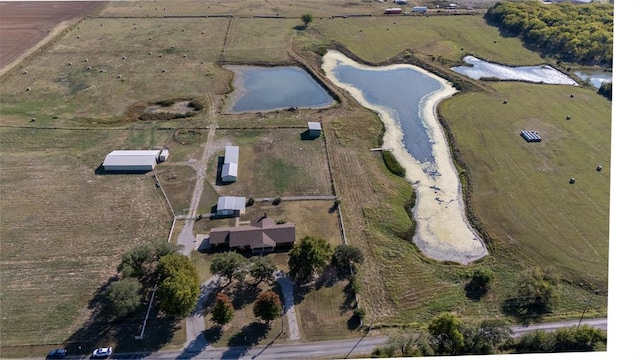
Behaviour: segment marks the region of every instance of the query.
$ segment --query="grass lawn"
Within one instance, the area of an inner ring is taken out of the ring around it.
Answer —
[[[154,185],[153,180],[140,175],[98,175],[94,173],[106,154],[127,138],[127,134],[120,131],[81,131],[38,129],[5,129],[0,129],[0,141],[2,153],[0,177],[2,205],[0,236],[3,240],[0,260],[2,291],[0,296],[2,324],[0,339],[2,346],[28,344],[61,343],[88,320],[89,312],[87,308],[95,293],[114,274],[121,255],[135,246],[166,237],[171,218],[160,194]],[[57,320],[43,322],[43,316]]]
[[[370,62],[381,62],[410,48],[418,54],[440,56],[451,61],[460,61],[464,55],[474,54],[488,60],[508,64],[531,65],[545,62],[540,56],[526,49],[518,38],[502,38],[497,27],[487,26],[482,16],[477,16],[441,16],[419,17],[372,17],[341,19],[322,19],[313,23],[312,28],[325,38],[332,39],[342,44],[359,57]]]
[[[494,236],[508,243],[516,244],[536,262],[557,267],[572,280],[606,290],[608,267],[608,245],[611,109],[611,103],[591,89],[569,87],[508,83],[493,84],[497,94],[475,93],[465,94],[446,101],[442,107],[442,113],[450,125],[470,172],[474,190],[472,199],[475,210]],[[518,135],[521,130],[536,130],[542,138],[541,143],[528,143]],[[576,184],[569,184],[569,178],[576,178]],[[596,171],[597,165],[603,165],[603,171]],[[508,104],[503,104],[503,99],[509,99]],[[565,120],[568,114],[572,120]]]
[[[219,151],[211,158],[207,175],[210,184],[216,184],[216,172],[212,170],[219,166],[219,159],[224,156],[224,146],[231,144],[239,146],[239,158],[238,181],[233,183],[214,187],[218,193],[226,195],[252,197],[298,196],[309,195],[332,195],[331,185],[324,142],[320,139],[309,141],[301,140],[300,135],[303,129],[246,129],[244,130],[219,130],[215,133]]]

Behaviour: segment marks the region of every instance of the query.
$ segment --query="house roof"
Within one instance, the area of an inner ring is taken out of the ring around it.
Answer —
[[[308,122],[308,129],[311,130],[321,130],[321,126],[320,122]]]
[[[226,146],[225,149],[224,163],[236,163],[236,165],[239,161],[239,147],[237,146]]]
[[[238,210],[242,211],[245,210],[246,201],[245,197],[222,196],[218,199],[217,208],[218,211],[223,210]]]
[[[152,166],[156,164],[156,160],[160,153],[160,150],[114,150],[108,154],[103,162],[103,166]]]
[[[293,243],[295,240],[295,224],[291,223],[277,224],[270,218],[265,217],[250,221],[252,225],[245,225],[237,227],[212,228],[210,232],[209,243],[213,245],[218,244],[227,244],[232,248],[243,248],[248,246],[252,249],[268,247],[275,247],[279,244]]]

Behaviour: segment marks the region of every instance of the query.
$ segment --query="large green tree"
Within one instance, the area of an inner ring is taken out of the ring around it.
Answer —
[[[184,255],[174,253],[161,257],[158,266],[158,275],[159,279],[157,292],[159,299],[161,310],[171,316],[186,316],[195,309],[200,290],[200,285],[197,270],[192,261]]]
[[[109,307],[116,318],[124,317],[136,309],[141,304],[142,296],[141,294],[142,286],[138,280],[134,278],[125,278],[118,281],[116,281],[110,284],[105,294],[109,304]]]
[[[274,274],[277,269],[271,258],[266,256],[262,257],[256,257],[252,259],[251,263],[250,274],[256,281],[255,285],[256,285],[262,282],[271,283],[273,279]]]
[[[543,314],[551,312],[557,303],[559,298],[557,291],[558,276],[549,269],[543,269],[536,267],[527,269],[519,276],[515,293],[512,297],[506,300],[505,307],[509,313],[518,316],[539,316]]]
[[[303,21],[305,27],[307,27],[309,23],[311,23],[313,20],[313,15],[309,13],[306,13],[301,16],[301,20]]]
[[[216,302],[211,311],[212,321],[221,326],[225,325],[231,321],[235,312],[234,308],[228,296],[221,292],[216,295]]]
[[[464,343],[464,338],[461,329],[461,321],[456,317],[449,313],[442,313],[434,318],[429,322],[428,329],[432,337],[432,347],[437,355],[457,355],[463,349]]]
[[[211,260],[210,271],[213,275],[218,275],[224,278],[226,278],[228,283],[232,283],[233,279],[243,280],[246,275],[249,262],[245,257],[238,253],[231,251],[232,252],[218,253],[213,255]]]
[[[306,236],[299,243],[295,244],[289,255],[289,259],[288,263],[290,271],[289,273],[291,277],[300,282],[305,282],[311,279],[315,272],[325,267],[328,263],[331,256],[331,247],[329,243],[323,239]]]
[[[140,281],[145,282],[156,279],[154,275],[157,268],[157,264],[160,258],[168,254],[176,253],[180,250],[181,246],[168,243],[163,241],[150,244],[141,245],[129,251],[122,256],[121,262],[118,266],[118,271],[125,277],[134,277],[139,279]]]
[[[497,320],[484,320],[479,324],[462,325],[462,332],[464,340],[464,347],[460,354],[493,354],[497,352],[499,347],[507,342],[511,337],[513,333],[510,327],[506,325],[503,321]]]
[[[331,261],[332,265],[334,265],[338,271],[340,275],[344,276],[349,275],[352,268],[353,268],[355,272],[355,265],[364,262],[364,257],[361,251],[356,247],[352,245],[344,245],[344,244],[336,247],[333,253]]]
[[[374,349],[372,356],[377,358],[408,357],[433,356],[434,352],[429,343],[430,336],[426,333],[420,333],[418,334],[394,334],[390,336],[384,346]]]
[[[254,304],[253,308],[253,312],[256,317],[266,322],[271,321],[282,315],[282,305],[279,296],[275,292],[271,291],[266,291],[259,294]]]

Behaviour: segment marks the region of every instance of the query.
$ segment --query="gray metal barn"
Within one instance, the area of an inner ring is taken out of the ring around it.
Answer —
[[[308,122],[308,134],[310,138],[316,138],[320,137],[322,131],[320,122]]]
[[[239,146],[226,146],[223,167],[222,165],[221,178],[222,182],[233,182],[237,181],[238,170],[239,150]]]
[[[244,214],[245,210],[246,202],[246,198],[244,197],[223,196],[218,199],[216,210],[216,216],[238,216]]]

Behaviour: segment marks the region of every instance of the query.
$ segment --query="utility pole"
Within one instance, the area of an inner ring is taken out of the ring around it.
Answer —
[[[592,293],[588,300],[588,301],[581,315],[578,326],[580,326],[583,319],[585,313],[593,297],[594,293]],[[596,293],[597,295],[597,290]]]

